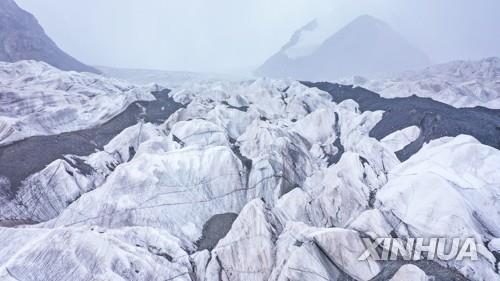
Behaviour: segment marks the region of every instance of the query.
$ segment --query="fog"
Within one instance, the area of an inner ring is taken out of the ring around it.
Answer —
[[[368,14],[384,20],[416,46],[420,48],[436,63],[457,59],[474,59],[490,56],[500,56],[500,1],[494,0],[294,0],[105,0],[16,0],[19,5],[35,15],[50,37],[65,51],[88,64],[118,67],[212,72],[248,72],[261,64],[288,41],[293,32],[315,18],[329,18],[333,29],[338,29],[359,15]]]

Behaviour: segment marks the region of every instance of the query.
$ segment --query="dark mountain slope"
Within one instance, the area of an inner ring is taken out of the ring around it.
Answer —
[[[310,23],[295,33],[290,41],[280,51],[265,62],[255,73],[260,76],[275,77],[289,77],[306,80],[331,80],[355,75],[374,76],[424,67],[429,64],[429,60],[425,54],[410,44],[387,24],[370,16],[361,16],[337,32],[333,34],[318,46],[310,46],[311,52],[297,56],[290,55],[292,50],[301,44],[301,40],[307,41],[307,35],[315,33],[319,29],[328,28],[315,22]]]
[[[80,62],[63,51],[49,38],[34,16],[21,8],[12,0],[0,0],[0,61],[13,62],[23,60],[32,60],[43,61],[62,70],[72,70],[82,72],[86,72],[101,73],[96,69]]]

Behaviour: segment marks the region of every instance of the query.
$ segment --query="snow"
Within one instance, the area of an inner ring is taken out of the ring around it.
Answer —
[[[0,279],[5,280],[165,280],[159,278],[176,278],[176,280],[189,280],[190,263],[185,249],[179,247],[180,241],[167,233],[145,228],[125,228],[118,230],[102,230],[92,227],[80,228],[36,229],[22,229],[4,228],[0,229],[3,245],[0,250]],[[171,261],[165,258],[162,254],[175,258]]]
[[[385,145],[392,151],[396,152],[402,149],[406,146],[414,141],[419,137],[420,133],[420,129],[416,126],[412,126],[401,130],[399,130],[383,138],[381,142]]]
[[[229,145],[229,141],[226,135],[223,127],[221,127],[214,123],[204,120],[200,119],[196,119],[191,121],[181,121],[174,124],[170,132],[172,139],[175,137],[185,146],[195,145],[204,146],[220,146]]]
[[[383,97],[389,98],[402,97],[406,97],[414,95],[433,99],[453,106],[458,108],[482,106],[487,108],[500,109],[500,58],[492,57],[476,61],[455,61],[443,64],[431,66],[421,70],[392,75],[386,78],[369,80],[369,78],[356,77],[337,80],[343,84],[352,84],[363,87],[378,93]]]
[[[377,193],[377,199],[380,203],[379,207],[383,212],[392,214],[396,218],[389,218],[393,225],[401,223],[405,225],[406,231],[397,230],[399,235],[417,237],[473,237],[480,243],[478,246],[483,255],[479,262],[456,262],[455,267],[472,279],[477,280],[487,276],[491,281],[500,278],[494,272],[491,262],[492,256],[482,244],[498,236],[500,221],[497,215],[500,211],[498,186],[500,186],[500,151],[481,144],[470,136],[461,135],[454,138],[444,138],[433,141],[426,145],[416,154],[390,171],[388,183]]]
[[[220,146],[212,146],[207,149],[188,147],[167,152],[149,151],[142,151],[135,156],[133,160],[118,167],[107,179],[103,185],[91,192],[85,194],[61,213],[57,218],[48,222],[47,226],[64,226],[88,224],[93,224],[105,227],[119,227],[131,225],[148,226],[167,229],[173,234],[188,237],[194,240],[199,237],[203,225],[212,215],[231,212],[238,213],[244,204],[246,190],[243,186],[245,177],[242,165],[238,159],[229,148]],[[80,210],[87,210],[84,214]]]
[[[42,62],[28,61],[21,61],[14,63],[0,62],[0,145],[5,145],[31,136],[50,135],[90,128],[104,123],[123,111],[128,105],[138,100],[155,100],[151,92],[155,88],[147,87],[139,87],[120,80],[105,78],[101,76],[88,73],[66,72],[57,69]]]
[[[380,237],[391,237],[391,232],[393,229],[391,225],[387,221],[382,213],[379,209],[371,209],[363,212],[353,221],[349,224],[349,228],[365,234],[369,236],[373,239]]]
[[[390,280],[391,281],[428,281],[429,277],[422,270],[416,266],[414,265],[408,264],[402,266]]]
[[[157,127],[149,123],[140,123],[124,130],[110,141],[103,149],[88,156],[80,157],[69,155],[64,159],[56,160],[48,165],[42,170],[32,175],[24,181],[12,201],[13,205],[0,206],[0,214],[2,218],[27,219],[34,221],[45,221],[53,218],[60,214],[66,207],[77,199],[83,194],[92,190],[101,185],[109,174],[118,166],[129,161],[131,148],[136,151],[142,143],[159,136],[160,132]],[[87,175],[75,167],[75,160],[79,160],[90,166],[94,170],[91,174]]]
[[[321,251],[324,251],[341,270],[357,280],[369,280],[376,276],[380,271],[380,267],[378,263],[371,258],[362,261],[358,259],[366,249],[357,231],[335,228],[323,230],[310,234],[310,236]]]
[[[382,111],[360,112],[358,104],[351,100],[335,103],[329,94],[291,80],[258,79],[254,81],[211,81],[183,86],[169,93],[174,99],[186,105],[175,112],[162,125],[140,122],[122,131],[100,150],[86,156],[69,155],[55,161],[29,177],[13,198],[0,196],[2,225],[12,222],[15,227],[0,227],[0,279],[5,280],[199,280],[268,280],[277,281],[374,279],[384,270],[385,264],[369,258],[363,261],[358,259],[365,250],[362,237],[469,237],[479,239],[480,261],[443,261],[442,266],[455,269],[471,280],[499,280],[492,252],[498,251],[500,200],[500,151],[465,135],[437,139],[428,143],[408,160],[400,163],[394,152],[419,136],[418,127],[411,127],[395,132],[381,141],[370,137],[370,132],[384,116]],[[404,264],[391,280],[427,280],[426,274],[414,266]],[[231,214],[236,218],[227,229],[210,224],[213,218],[224,214]],[[213,247],[201,249],[197,245],[205,236],[218,237]],[[80,160],[92,168],[92,173],[83,173],[76,163]],[[218,233],[205,233],[209,229]]]
[[[290,58],[295,59],[309,55],[313,53],[321,44],[328,37],[333,34],[334,30],[330,30],[326,28],[332,25],[325,24],[323,19],[315,19],[297,31],[294,36],[297,36],[297,42],[286,49],[284,53]]]
[[[488,247],[492,252],[500,252],[500,239],[498,238],[494,238],[489,242]]]
[[[248,203],[237,218],[228,234],[218,243],[216,248],[212,252],[212,257],[207,266],[207,275],[208,279],[217,279],[220,270],[223,270],[223,274],[227,280],[246,280],[250,281],[267,280],[275,262],[275,253],[274,241],[279,227],[270,213],[266,208],[263,201],[257,199]],[[257,249],[254,248],[258,245]]]

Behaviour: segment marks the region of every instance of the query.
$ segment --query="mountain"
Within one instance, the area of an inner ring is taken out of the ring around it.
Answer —
[[[423,67],[429,64],[429,60],[425,54],[410,44],[387,24],[370,16],[365,15],[358,18],[335,33],[326,35],[325,31],[329,27],[322,26],[320,21],[316,20],[310,23],[296,32],[291,39],[281,50],[266,61],[256,72],[257,76],[278,77],[290,77],[305,80],[329,80],[356,75],[373,76],[389,73],[394,73]]]
[[[24,60],[32,60],[43,61],[63,70],[72,70],[82,72],[86,72],[101,73],[96,69],[86,65],[78,61],[60,49],[47,35],[34,16],[21,8],[12,0],[0,0],[0,61],[13,62]]]
[[[476,61],[457,61],[431,66],[421,70],[401,73],[382,79],[369,79],[359,76],[337,81],[343,84],[350,84],[363,87],[378,93],[382,96],[388,98],[416,96],[430,98],[457,107],[470,107],[481,106],[496,109],[500,109],[500,58],[492,57]]]
[[[13,129],[44,128],[43,132],[0,147],[0,275],[2,280],[135,280],[220,281],[385,280],[399,281],[424,280],[500,280],[497,264],[500,260],[500,173],[500,111],[480,108],[456,108],[427,98],[411,97],[388,99],[362,88],[328,83],[311,83],[263,78],[252,81],[207,81],[181,86],[171,91],[142,92],[132,85],[90,74],[58,71],[40,62],[21,62],[14,64],[0,64],[0,84],[8,95],[0,95],[0,120],[20,120]],[[366,249],[362,238],[409,238],[422,237],[474,237],[480,254],[477,260],[380,261],[370,256],[365,260],[358,259]]]

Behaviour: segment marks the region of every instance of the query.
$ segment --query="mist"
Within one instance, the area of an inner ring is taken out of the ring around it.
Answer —
[[[78,1],[56,0],[16,0],[20,6],[35,15],[50,37],[64,50],[87,64],[115,67],[231,73],[252,71],[280,49],[290,38],[293,32],[315,18],[329,18],[332,30],[339,29],[359,15],[368,14],[387,22],[413,44],[421,49],[436,63],[457,59],[474,59],[500,55],[500,1],[494,0],[467,1],[463,0],[433,0],[411,1],[389,0],[257,0],[253,1],[217,0],[212,1],[198,0],[175,1],[171,0],[94,0]]]

